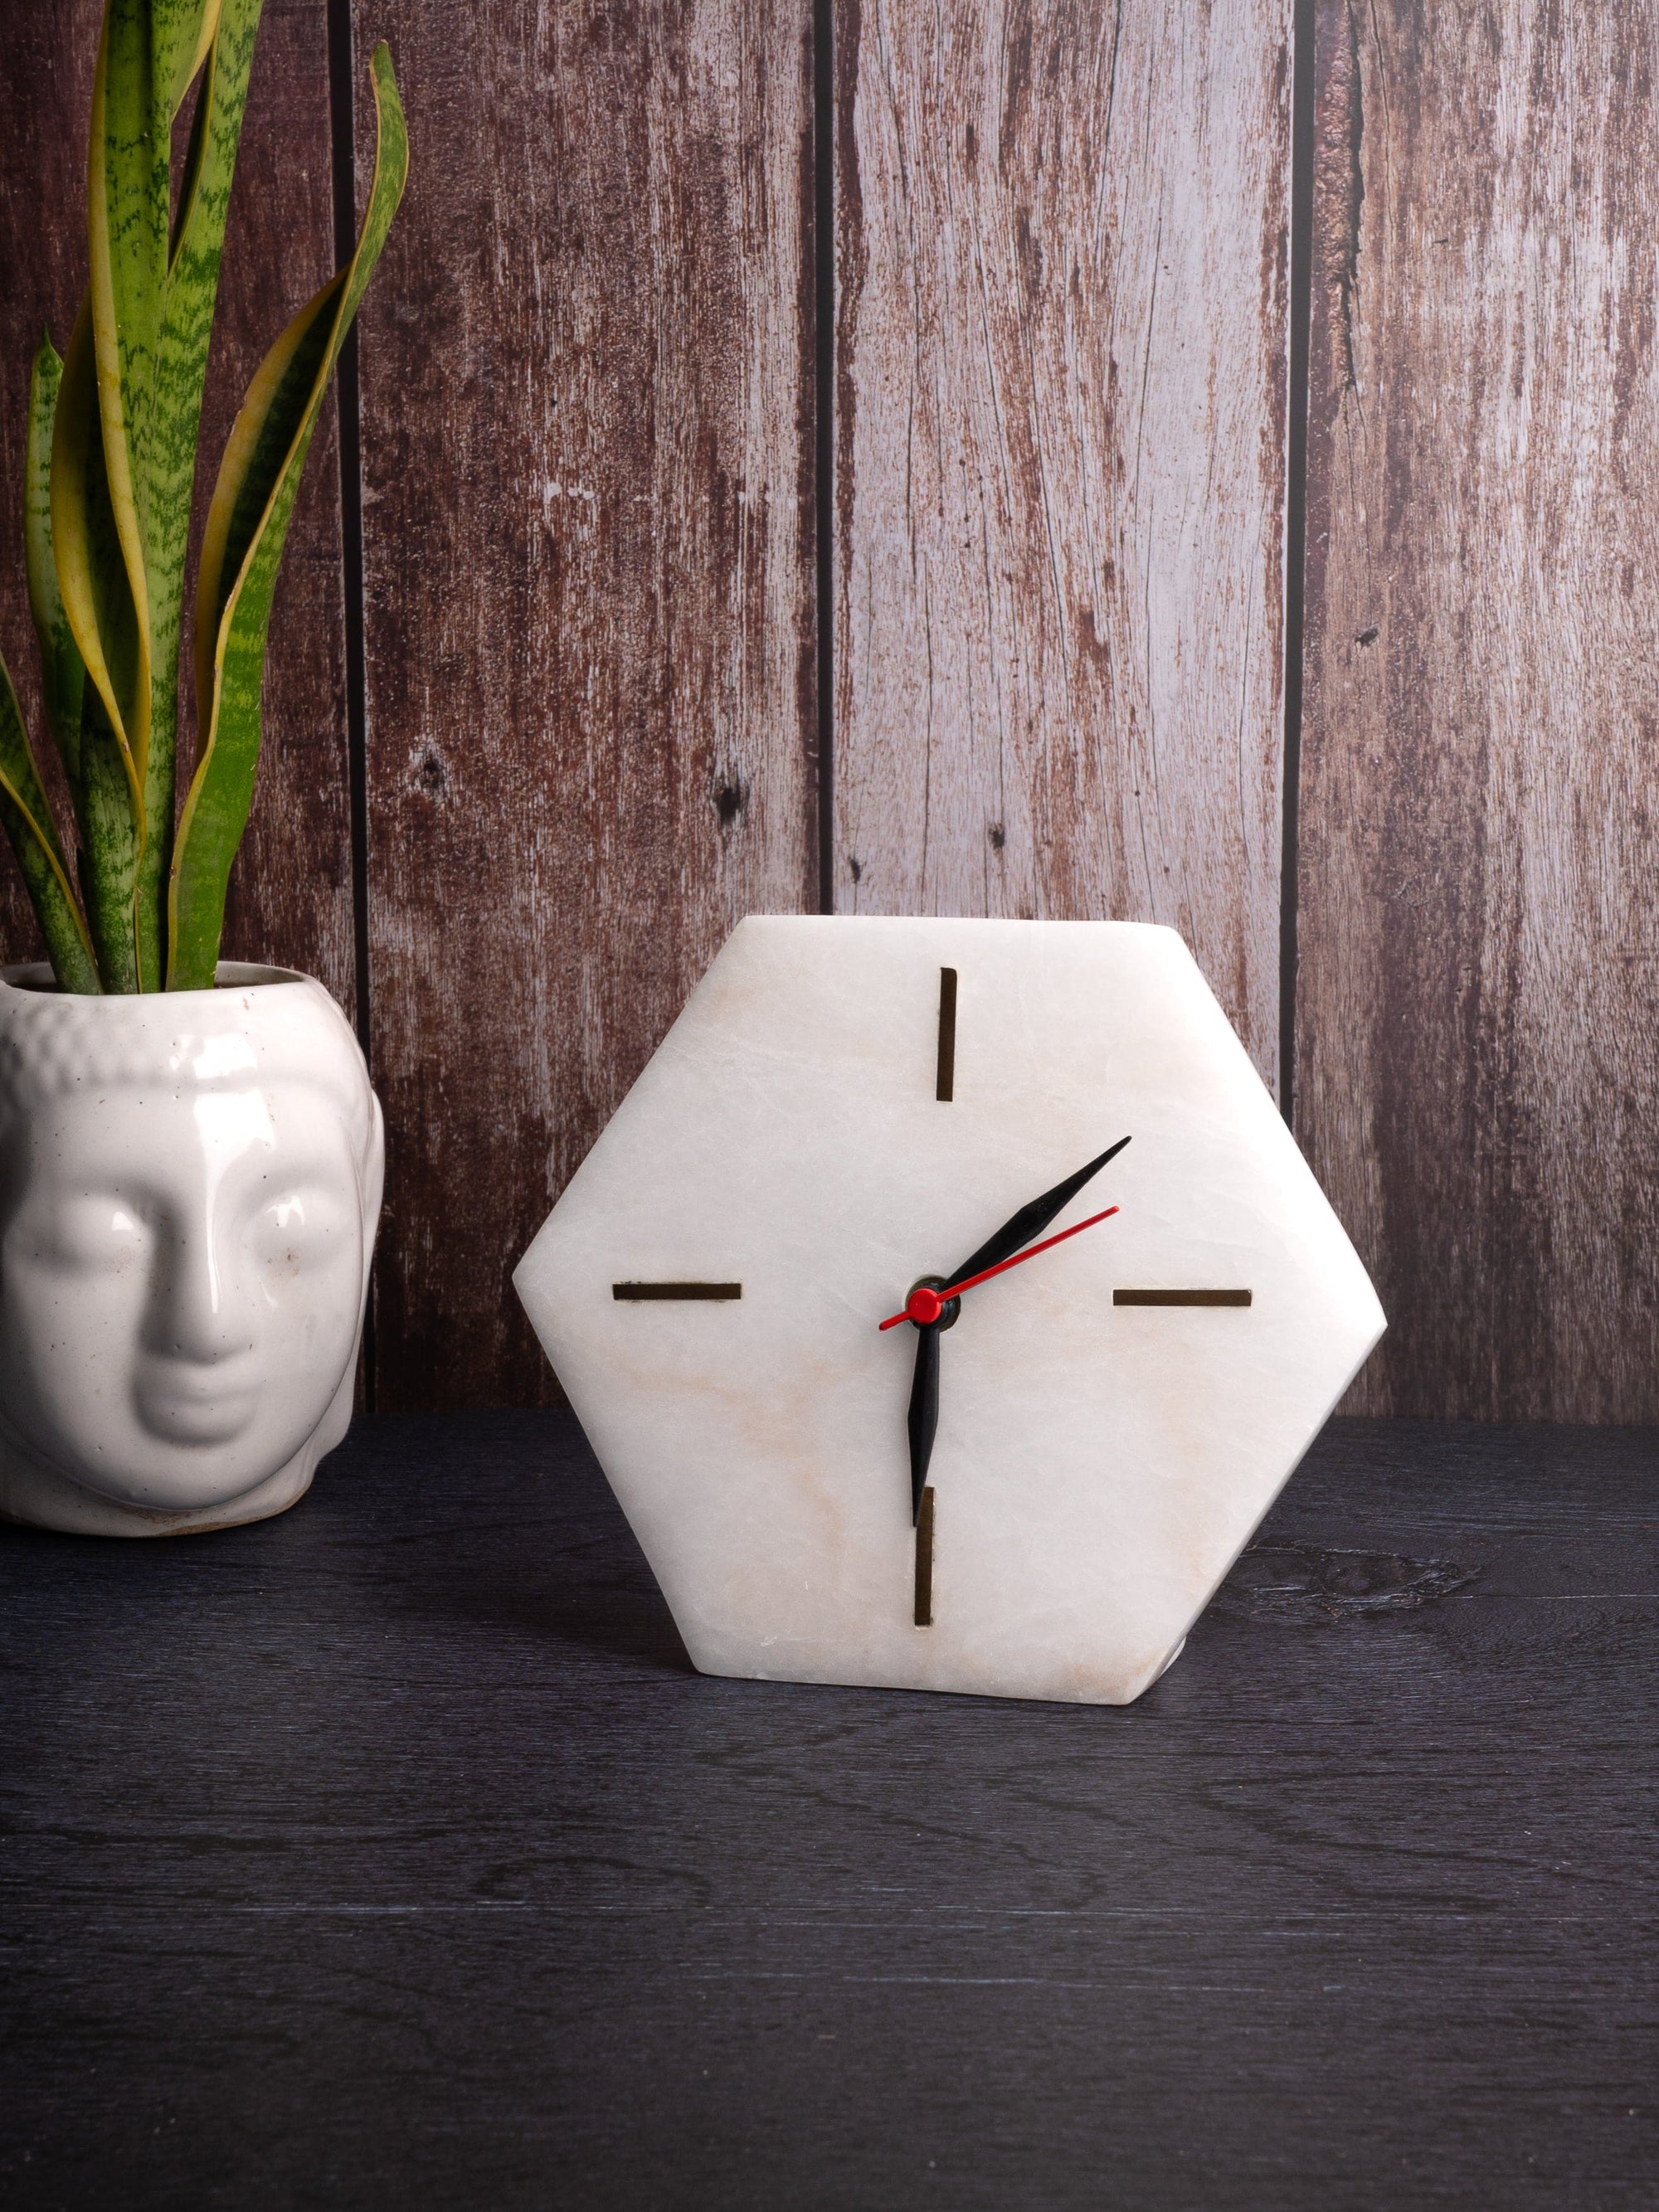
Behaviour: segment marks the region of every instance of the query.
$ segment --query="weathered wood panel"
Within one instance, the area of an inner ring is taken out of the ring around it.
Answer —
[[[1146,0],[1092,9],[1070,0],[844,0],[837,16],[839,97],[835,898],[842,910],[1115,917],[1169,921],[1186,935],[1267,1080],[1277,1083],[1282,787],[1282,599],[1291,11],[1285,0]]]
[[[411,184],[362,324],[373,1060],[390,1126],[388,1203],[379,1279],[380,1404],[534,1402],[554,1387],[509,1289],[509,1272],[550,1204],[658,1042],[731,923],[745,911],[815,906],[810,18],[805,0],[676,0],[636,10],[587,0],[481,0],[461,37],[445,0],[402,0],[358,14],[358,40],[389,36],[410,115]]]
[[[1659,794],[1659,571],[1654,549],[1659,387],[1654,347],[1656,22],[1644,8],[1562,10],[1543,0],[1426,10],[1406,0],[1321,0],[1309,527],[1307,707],[1303,763],[1297,1128],[1375,1273],[1393,1326],[1355,1396],[1366,1411],[1638,1421],[1659,1415],[1659,1183],[1653,1169],[1659,1106],[1659,910],[1652,890]]]
[[[319,975],[349,1009],[355,1001],[337,459],[331,407],[316,439],[292,526],[274,615],[264,700],[264,745],[253,817],[232,882],[226,952],[298,966]],[[52,750],[39,714],[36,654],[24,586],[19,502],[28,362],[44,323],[64,347],[86,279],[84,149],[102,0],[64,0],[64,5],[9,11],[6,67],[0,78],[0,641],[25,702],[45,769]],[[333,267],[325,0],[267,0],[256,55],[226,248],[197,488],[197,538],[228,427],[248,379],[284,322]],[[0,956],[38,957],[40,939],[9,854],[0,855]],[[181,764],[193,743],[194,716],[188,672],[182,701]]]
[[[15,681],[39,759],[67,826],[67,806],[41,710],[38,659],[24,573],[21,489],[25,459],[29,364],[45,327],[61,352],[65,346],[86,278],[85,176],[86,132],[102,0],[64,0],[58,6],[9,9],[5,25],[5,66],[0,69],[0,649]],[[0,838],[0,961],[44,958],[42,941],[9,848]]]

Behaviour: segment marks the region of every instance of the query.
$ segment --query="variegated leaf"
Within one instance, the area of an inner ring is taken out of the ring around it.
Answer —
[[[145,988],[160,988],[165,965],[162,892],[172,856],[179,641],[185,570],[204,385],[216,302],[223,236],[262,0],[213,0],[210,9],[176,9],[172,45],[161,43],[165,11],[156,5],[157,76],[172,68],[173,112],[189,85],[176,77],[198,58],[204,62],[161,299],[151,414],[145,450],[152,681],[147,744],[141,762],[146,830],[136,883],[138,956]]]
[[[142,819],[141,787],[127,734],[135,701],[149,671],[139,648],[138,627],[105,471],[89,310],[83,303],[65,356],[54,422],[50,507],[54,562],[64,610],[86,669],[76,794],[82,845],[82,886],[88,921],[106,988],[124,991],[140,988],[133,902]]]
[[[101,989],[88,939],[71,888],[62,851],[9,672],[0,660],[0,821],[12,846],[42,931],[56,978],[64,990],[96,994]]]
[[[396,211],[407,172],[407,139],[388,51],[382,42],[372,56],[378,134],[375,170],[359,241],[349,266],[307,304],[283,333],[253,380],[231,434],[209,514],[197,590],[198,696],[205,738],[179,825],[169,899],[170,988],[206,988],[215,974],[228,873],[251,805],[260,736],[260,702],[266,638],[276,579],[303,465],[328,380]]]
[[[29,598],[40,652],[45,702],[49,725],[62,758],[73,799],[78,788],[80,733],[85,668],[64,606],[53,556],[51,507],[51,462],[54,422],[64,364],[44,333],[31,368],[25,490],[25,556]]]

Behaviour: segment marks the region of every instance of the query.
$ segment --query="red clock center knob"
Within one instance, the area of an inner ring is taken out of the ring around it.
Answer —
[[[908,1317],[918,1326],[930,1326],[939,1320],[944,1310],[944,1303],[936,1291],[925,1285],[919,1285],[910,1292],[906,1303],[905,1311]]]

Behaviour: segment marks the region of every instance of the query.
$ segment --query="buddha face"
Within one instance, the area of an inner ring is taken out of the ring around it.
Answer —
[[[207,1039],[186,1083],[96,1086],[44,1100],[9,1132],[3,1166],[8,1200],[0,1241],[0,1407],[27,1446],[76,1484],[108,1499],[154,1510],[213,1507],[237,1498],[295,1457],[327,1414],[355,1355],[379,1194],[378,1131],[367,1174],[335,1103],[301,1078],[256,1073],[241,1038]]]

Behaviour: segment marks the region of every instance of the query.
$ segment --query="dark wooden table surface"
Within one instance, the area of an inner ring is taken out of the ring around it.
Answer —
[[[357,1431],[293,1514],[258,1528],[151,1546],[0,1532],[0,2198],[9,2207],[1060,2207],[1659,2205],[1659,1952],[1654,1869],[1659,1688],[1659,1434],[1340,1424],[1322,1441],[1165,1680],[1123,1711],[699,1679],[577,1432],[561,1415],[386,1420]]]

